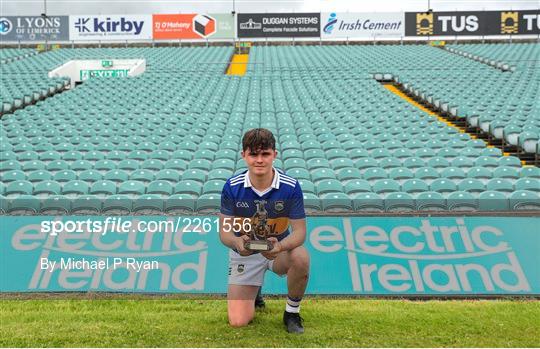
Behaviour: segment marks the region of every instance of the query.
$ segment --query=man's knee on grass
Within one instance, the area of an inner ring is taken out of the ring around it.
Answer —
[[[244,315],[233,315],[229,314],[229,325],[233,327],[244,327],[248,325],[252,320],[254,316]]]
[[[242,327],[246,326],[251,322],[255,315],[254,302],[250,300],[238,300],[234,301],[230,301],[228,308],[228,314],[229,324],[233,327]]]

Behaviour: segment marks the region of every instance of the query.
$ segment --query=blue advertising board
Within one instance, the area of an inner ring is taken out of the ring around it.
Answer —
[[[305,245],[310,252],[311,264],[307,294],[408,295],[475,295],[479,294],[502,295],[540,295],[540,217],[307,217],[308,232]],[[188,293],[226,293],[228,251],[218,239],[216,217],[63,217],[1,216],[0,292],[94,291]],[[266,293],[286,294],[286,280],[267,272],[264,288]]]

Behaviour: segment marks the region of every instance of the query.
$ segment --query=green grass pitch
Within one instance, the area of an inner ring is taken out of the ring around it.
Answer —
[[[525,347],[540,347],[540,302],[533,300],[477,300],[421,301],[370,299],[336,299],[309,297],[302,302],[302,311],[306,332],[302,335],[292,335],[285,332],[282,322],[284,299],[267,299],[267,308],[257,312],[255,320],[246,328],[236,329],[227,326],[226,299],[185,299],[129,296],[91,299],[83,297],[61,299],[54,297],[49,299],[39,297],[19,299],[0,297],[0,347],[29,347],[138,347],[278,347]]]

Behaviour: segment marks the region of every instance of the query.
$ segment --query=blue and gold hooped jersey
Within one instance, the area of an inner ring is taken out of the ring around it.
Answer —
[[[228,216],[238,217],[251,219],[252,227],[257,223],[258,212],[262,209],[267,217],[267,224],[270,230],[270,235],[280,240],[289,235],[289,219],[302,219],[306,217],[304,207],[302,190],[297,180],[274,168],[274,176],[271,187],[261,193],[251,185],[247,170],[243,173],[228,179],[223,188],[221,199],[221,213]]]

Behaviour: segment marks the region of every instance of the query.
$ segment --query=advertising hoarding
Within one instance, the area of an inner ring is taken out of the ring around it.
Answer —
[[[70,40],[79,41],[99,41],[130,40],[147,40],[152,38],[152,15],[74,15],[69,17]]]
[[[467,295],[490,294],[540,295],[540,236],[538,232],[540,217],[308,217],[306,246],[311,256],[310,278],[307,294],[407,295]],[[0,292],[97,291],[199,293],[226,293],[228,249],[222,245],[217,234],[217,217],[67,217],[60,219],[53,217],[18,217],[2,216],[3,233],[0,237],[1,264]],[[83,221],[88,220],[116,227],[143,221],[148,228],[158,219],[171,221],[175,228],[156,231],[132,229],[112,231],[104,234],[86,231],[68,231],[51,234],[50,223],[45,227],[43,221]],[[266,276],[264,290],[271,293],[286,293],[286,281],[269,272]],[[84,259],[93,265],[85,269],[79,267]]]
[[[158,40],[195,39],[226,39],[234,39],[234,19],[231,14],[153,14],[153,39]]]
[[[514,11],[481,11],[439,12],[409,12],[405,13],[405,28],[406,36],[477,36],[500,35],[536,35],[540,34],[540,10],[519,10]]]
[[[65,41],[69,40],[69,16],[7,16],[0,18],[0,41]]]
[[[404,15],[402,12],[388,13],[356,13],[331,12],[327,13],[321,13],[321,38],[325,39],[338,38],[366,38],[389,37],[400,37],[404,36],[405,30]]]
[[[239,38],[259,38],[294,37],[320,37],[320,13],[239,13],[237,21],[237,34]]]

